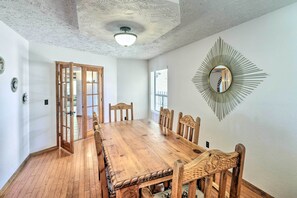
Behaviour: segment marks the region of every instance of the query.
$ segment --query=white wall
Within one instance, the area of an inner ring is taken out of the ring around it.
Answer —
[[[297,93],[297,48],[297,3],[289,6],[204,39],[155,58],[149,61],[150,68],[168,66],[169,78],[169,107],[175,110],[174,128],[175,130],[178,112],[182,111],[183,113],[201,117],[201,128],[199,144],[204,146],[206,140],[210,141],[211,148],[217,148],[227,151],[232,151],[236,143],[243,143],[247,149],[244,174],[245,179],[260,188],[274,196],[290,198],[296,197],[297,193],[297,142],[297,131],[296,127],[297,109],[296,97]],[[220,37],[269,74],[268,78],[229,115],[223,121],[219,122],[215,115],[195,87],[191,80],[212,46],[219,37]]]
[[[148,63],[146,60],[124,59],[118,59],[117,66],[117,98],[118,102],[122,102],[127,103],[133,102],[134,108],[134,119],[139,119],[148,118],[148,95],[149,97],[148,88]]]
[[[98,55],[80,51],[30,42],[30,111],[30,152],[33,152],[48,148],[56,145],[56,101],[55,94],[56,96],[55,79],[55,61],[75,62],[84,64],[99,65],[104,67],[104,95],[105,121],[108,121],[108,103],[117,103],[117,62],[116,58],[106,56]],[[45,107],[44,102],[45,99],[49,99],[49,105]]]
[[[29,104],[22,104],[22,96],[25,92],[29,93],[29,45],[27,41],[3,23],[0,20],[0,55],[5,61],[5,72],[0,75],[0,190],[3,186],[17,169],[24,160],[29,154]],[[13,77],[18,77],[18,90],[13,94],[10,87],[11,81]]]

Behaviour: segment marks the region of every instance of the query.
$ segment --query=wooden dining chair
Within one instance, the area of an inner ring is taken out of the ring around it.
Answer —
[[[111,103],[109,103],[109,122],[111,122],[112,113],[110,112],[114,111],[114,121],[117,122],[117,111],[120,111],[120,121],[127,120],[129,120],[129,111],[130,109],[131,119],[132,121],[133,119],[133,104],[131,101],[131,104],[119,103],[115,105],[111,105]],[[125,117],[123,117],[123,111],[125,111],[126,112]]]
[[[176,198],[187,197],[191,198],[200,197],[208,198],[212,197],[212,191],[217,192],[213,187],[213,174],[220,174],[220,179],[218,187],[219,188],[217,193],[219,198],[224,198],[228,193],[230,198],[239,198],[241,189],[242,177],[244,164],[245,152],[245,148],[241,143],[235,146],[235,151],[231,153],[225,153],[221,151],[217,150],[213,150],[207,151],[203,153],[195,159],[187,164],[184,164],[181,160],[177,160],[174,164],[172,182],[172,189],[162,192],[156,194],[152,194],[148,187],[142,189],[141,193],[143,198],[162,197],[167,197]],[[230,189],[227,190],[227,173],[229,169],[233,169],[231,177],[231,184]],[[204,183],[202,192],[197,187],[197,181],[200,179]]]
[[[159,118],[159,125],[168,129],[172,130],[173,126],[173,124],[174,110],[170,110],[166,108],[161,107],[160,109]],[[167,189],[169,186],[169,182],[162,182],[162,183],[155,185],[150,186],[150,189],[155,192],[163,191],[163,189]]]
[[[161,107],[160,109],[159,122],[160,125],[168,129],[172,130],[173,124],[174,110],[172,110],[170,111],[169,109]]]
[[[108,176],[108,172],[106,166],[106,164],[104,158],[104,154],[102,144],[102,138],[100,132],[100,130],[96,130],[94,133],[95,142],[97,154],[98,164],[98,168],[99,178],[101,186],[101,194],[102,198],[111,198],[115,197],[115,192],[112,190],[111,185],[110,177]]]
[[[200,125],[201,120],[198,116],[195,121],[192,116],[188,115],[183,116],[183,113],[180,112],[179,114],[178,121],[177,130],[177,134],[192,142],[196,144],[198,144],[199,135]]]
[[[100,126],[96,112],[93,112],[93,128],[94,132],[99,129],[102,127]]]

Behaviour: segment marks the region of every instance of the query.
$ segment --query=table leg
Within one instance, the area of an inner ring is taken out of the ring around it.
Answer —
[[[136,186],[131,186],[126,188],[120,189],[116,191],[116,198],[139,198],[139,186],[135,185]]]

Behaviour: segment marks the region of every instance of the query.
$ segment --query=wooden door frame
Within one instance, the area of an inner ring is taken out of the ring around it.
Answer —
[[[101,94],[98,92],[100,97],[100,94],[102,99],[98,101],[99,108],[101,107],[100,115],[98,115],[99,119],[99,122],[102,123],[104,122],[104,68],[103,66],[99,66],[87,64],[83,64],[70,62],[56,61],[56,91],[56,132],[57,136],[56,139],[57,147],[61,146],[60,139],[61,136],[59,123],[60,115],[58,109],[60,108],[59,97],[60,99],[59,86],[59,78],[58,80],[60,69],[60,65],[72,64],[73,67],[81,67],[82,71],[82,94],[83,114],[84,114],[86,108],[87,110],[86,101],[86,73],[87,69],[92,70],[96,70],[101,71],[101,76],[99,76],[99,85],[102,85],[97,89],[101,89]],[[87,123],[84,117],[83,126],[83,139],[87,138]],[[85,117],[85,115],[82,116]]]
[[[70,90],[70,97],[61,97],[61,96],[66,93],[63,93],[63,82],[65,82],[66,86],[66,90],[67,88],[67,69],[69,69],[70,79],[73,79],[73,64],[74,63],[70,62],[66,64],[56,64],[56,109],[57,133],[59,133],[59,138],[57,135],[57,146],[60,146],[69,152],[72,153],[74,152],[74,140],[73,138],[74,132],[73,123],[74,120],[72,112],[73,112],[73,82],[69,80]],[[68,112],[66,112],[66,126],[64,126],[64,120],[63,122],[64,112],[64,105],[65,101],[63,100],[66,100],[66,106],[69,98],[70,99],[70,114],[69,112],[70,118],[69,116],[70,122],[70,138],[69,143],[67,139],[68,135],[68,122],[67,120]],[[65,129],[66,131],[66,142],[64,142],[63,133]],[[60,74],[63,74],[63,70],[64,70],[65,76]]]
[[[83,119],[85,120],[83,126],[84,130],[83,137],[84,139],[88,137],[88,116],[87,112],[89,107],[88,108],[87,99],[88,95],[87,90],[87,72],[90,71],[94,72],[92,71],[98,72],[98,84],[99,86],[97,87],[98,99],[98,108],[99,116],[98,114],[99,122],[99,123],[103,123],[104,121],[104,109],[103,104],[104,106],[104,101],[103,86],[104,88],[103,79],[103,74],[104,72],[103,67],[87,66],[88,67],[83,67],[83,85],[84,89],[83,98],[83,106],[85,107],[83,110]]]

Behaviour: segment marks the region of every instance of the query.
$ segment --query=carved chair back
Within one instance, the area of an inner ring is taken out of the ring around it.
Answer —
[[[129,120],[129,111],[130,109],[131,119],[132,121],[133,119],[133,104],[131,101],[131,104],[119,103],[115,105],[111,105],[109,102],[109,122],[111,122],[112,115],[111,115],[113,110],[114,112],[114,121],[117,122],[117,111],[120,111],[120,121],[127,120]],[[123,111],[125,111],[126,112],[125,117],[123,117]]]
[[[171,197],[176,198],[182,197],[182,184],[188,184],[188,198],[196,198],[197,182],[198,179],[204,179],[204,198],[211,198],[211,193],[213,182],[213,174],[220,174],[219,191],[219,198],[225,198],[226,194],[227,171],[232,168],[233,169],[232,173],[230,195],[229,193],[229,198],[239,198],[240,194],[245,154],[245,148],[242,144],[238,144],[235,148],[235,152],[229,153],[225,153],[221,151],[217,150],[213,150],[207,151],[203,153],[198,157],[192,161],[185,165],[179,159],[175,162],[173,171],[172,188]]]
[[[94,133],[97,129],[98,131],[101,127],[98,121],[98,118],[96,112],[93,112],[93,127]]]
[[[171,111],[168,109],[161,107],[160,109],[159,124],[164,127],[168,129],[172,130],[173,123],[174,111],[175,110],[171,110]]]
[[[180,112],[179,115],[178,119],[177,134],[196,144],[198,144],[199,134],[201,118],[197,117],[195,122],[193,118],[193,117],[189,115],[182,116],[184,115]]]
[[[102,144],[102,140],[100,132],[100,130],[95,130],[94,134],[96,149],[97,153],[98,165],[99,178],[101,185],[101,194],[103,198],[109,197],[108,183],[107,180],[106,171],[106,167],[104,159],[104,154]]]

